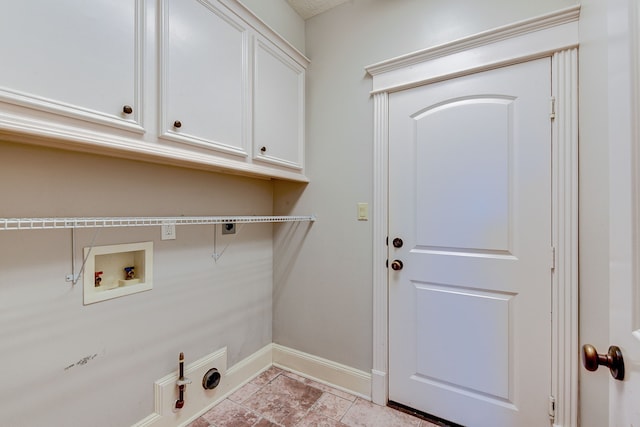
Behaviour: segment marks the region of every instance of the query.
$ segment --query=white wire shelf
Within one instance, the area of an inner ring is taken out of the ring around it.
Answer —
[[[295,222],[312,222],[316,220],[315,214],[308,216],[193,216],[163,217],[94,217],[40,218],[0,218],[0,231],[7,230],[34,230],[57,229],[102,228],[125,227],[158,226],[169,224],[182,225],[198,225],[240,223],[272,223]]]

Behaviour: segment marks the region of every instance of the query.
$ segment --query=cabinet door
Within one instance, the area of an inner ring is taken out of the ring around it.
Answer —
[[[254,159],[291,168],[302,169],[304,157],[304,105],[305,69],[283,52],[264,39],[258,38],[255,44],[254,67],[254,114],[253,119]]]
[[[0,69],[0,101],[7,103],[2,109],[9,108],[9,104],[25,107],[20,112],[38,110],[133,130],[142,130],[140,123],[141,69],[143,22],[142,1],[118,0],[31,0],[3,2],[0,17],[0,57],[3,65]]]
[[[162,74],[161,123],[160,127],[162,137],[242,156],[247,156],[247,118],[249,114],[248,89],[248,31],[243,23],[229,14],[225,15],[220,3],[203,0],[189,0],[175,1],[163,0],[163,33],[161,55]]]

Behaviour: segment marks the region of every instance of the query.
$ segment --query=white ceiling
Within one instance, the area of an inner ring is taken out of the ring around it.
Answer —
[[[313,16],[326,11],[349,0],[287,0],[294,10],[305,20]]]

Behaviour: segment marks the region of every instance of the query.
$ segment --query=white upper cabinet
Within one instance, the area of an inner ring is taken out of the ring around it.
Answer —
[[[308,181],[304,174],[304,79],[309,60],[236,0],[30,0],[4,2],[0,20],[0,58],[0,137],[10,141],[37,144],[221,172],[304,182]]]
[[[299,169],[303,169],[304,153],[304,135],[305,69],[298,63],[267,40],[262,38],[257,38],[255,45],[254,66],[254,135],[254,158],[257,160]]]
[[[202,0],[163,0],[161,63],[162,68],[161,101],[161,133],[163,137],[243,156],[247,155],[247,139],[248,117],[250,113],[248,63],[249,32],[246,24],[232,15],[225,15],[220,5]]]
[[[0,102],[44,112],[132,130],[142,131],[140,108],[141,104],[141,64],[143,11],[141,1],[87,0],[31,0],[3,2],[3,9],[0,15],[0,56],[3,64],[0,68]]]

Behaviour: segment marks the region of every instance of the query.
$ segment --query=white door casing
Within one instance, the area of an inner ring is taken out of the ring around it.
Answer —
[[[609,310],[610,344],[620,347],[624,359],[625,375],[623,382],[609,378],[609,425],[619,427],[640,426],[640,239],[637,234],[640,229],[640,130],[638,120],[640,109],[640,9],[636,1],[614,0],[608,2],[609,40],[609,80],[607,90],[609,98],[608,130],[609,134],[610,208],[609,214],[610,242]],[[597,348],[599,353],[607,353],[607,348]]]
[[[551,387],[551,215],[551,121],[549,103],[551,92],[551,61],[548,57],[392,93],[389,97],[389,204],[390,258],[403,263],[403,268],[390,273],[389,294],[389,399],[462,425],[489,426],[544,425],[548,422],[548,399]]]
[[[578,368],[577,337],[577,80],[577,56],[579,5],[544,16],[502,27],[449,43],[375,64],[365,68],[373,78],[374,120],[374,194],[372,214],[374,237],[374,279],[373,306],[374,319],[373,344],[372,401],[385,405],[388,400],[388,271],[385,265],[388,255],[386,241],[388,229],[387,207],[388,203],[388,101],[390,93],[405,89],[539,58],[552,57],[552,94],[555,98],[555,119],[552,126],[552,155],[554,162],[552,169],[552,244],[555,249],[555,268],[552,280],[552,328],[551,393],[555,401],[549,408],[555,425],[577,426],[577,374]]]

